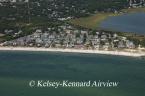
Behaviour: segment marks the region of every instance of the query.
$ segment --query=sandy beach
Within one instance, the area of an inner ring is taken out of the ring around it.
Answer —
[[[74,53],[86,53],[99,54],[114,55],[124,56],[137,57],[145,56],[145,53],[143,52],[132,52],[118,51],[111,51],[97,50],[90,50],[76,49],[67,49],[53,48],[43,48],[29,47],[0,47],[0,51],[42,51],[55,52],[59,52]]]

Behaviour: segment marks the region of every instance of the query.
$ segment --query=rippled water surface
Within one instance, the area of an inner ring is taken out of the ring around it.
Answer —
[[[62,53],[40,52],[12,52],[0,51],[0,96],[145,96],[145,59],[141,58],[137,58],[117,56],[104,55],[90,54],[80,54]],[[30,80],[68,80],[72,81],[93,80],[101,80],[106,81],[108,80],[120,82],[118,87],[116,88],[90,88],[92,87],[86,88],[57,88],[59,89],[51,88],[32,88],[28,86],[28,84]]]

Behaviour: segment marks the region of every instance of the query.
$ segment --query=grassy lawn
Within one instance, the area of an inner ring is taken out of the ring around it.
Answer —
[[[124,9],[121,11],[129,13],[140,12],[145,12],[145,8],[127,8],[129,9]]]

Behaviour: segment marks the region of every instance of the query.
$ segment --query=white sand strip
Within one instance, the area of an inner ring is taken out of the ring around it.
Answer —
[[[125,56],[138,57],[145,56],[145,53],[141,52],[133,52],[119,51],[110,51],[96,50],[90,50],[76,49],[65,49],[51,48],[42,48],[28,47],[0,47],[0,50],[3,51],[42,51],[57,52],[62,52],[77,53],[93,53],[100,54],[115,55]]]

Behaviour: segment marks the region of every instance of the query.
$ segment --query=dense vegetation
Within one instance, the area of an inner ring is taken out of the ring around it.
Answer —
[[[34,29],[41,27],[47,27],[56,26],[64,22],[57,19],[62,18],[67,18],[69,17],[74,18],[85,17],[92,14],[99,12],[114,12],[114,11],[122,9],[128,6],[128,4],[127,0],[30,0],[30,2],[28,3],[6,3],[0,4],[0,13],[3,13],[1,14],[0,15],[0,33],[5,34],[5,36],[1,37],[0,36],[0,41],[5,39],[8,40],[15,38],[18,38],[16,37],[12,37],[12,34],[7,34],[3,31],[7,29],[10,30],[14,30],[14,33],[18,31],[18,30],[22,30],[24,32],[18,36],[18,37],[27,35],[32,33]],[[94,26],[96,26],[95,23]],[[92,18],[88,19],[89,20]]]
[[[38,23],[40,22],[38,21],[45,21],[49,22],[55,20],[56,20],[59,18],[74,17],[79,17],[86,16],[98,11],[111,11],[118,10],[127,6],[127,4],[126,0],[30,0],[30,2],[29,4],[25,3],[15,3],[17,4],[7,3],[3,4],[3,6],[0,6],[0,13],[3,13],[1,14],[0,15],[0,30],[4,28],[4,27],[8,27],[12,24],[8,22],[12,21],[14,23],[29,23],[29,20],[27,19],[31,19],[31,22]],[[9,26],[5,26],[6,23]],[[28,17],[30,16],[31,18]],[[29,7],[29,11],[28,9]],[[13,23],[12,25],[14,25]]]

